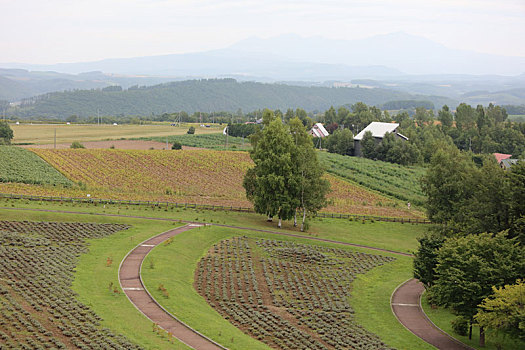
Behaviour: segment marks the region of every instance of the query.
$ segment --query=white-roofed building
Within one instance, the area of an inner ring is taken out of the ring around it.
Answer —
[[[328,132],[321,123],[316,123],[312,128],[310,132],[314,137],[322,138],[324,137],[329,136],[329,134]]]
[[[354,137],[354,154],[357,156],[362,156],[361,144],[360,144],[366,132],[370,131],[377,144],[381,142],[386,133],[393,133],[397,137],[406,141],[408,141],[407,137],[397,132],[399,125],[398,123],[390,123],[376,122],[372,122],[365,128]]]

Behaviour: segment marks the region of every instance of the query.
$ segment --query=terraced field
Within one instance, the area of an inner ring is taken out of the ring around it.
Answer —
[[[59,150],[36,149],[32,150],[75,182],[87,185],[88,190],[80,190],[40,189],[39,194],[82,197],[89,193],[92,197],[101,198],[182,202],[204,204],[251,207],[245,196],[242,180],[246,171],[253,164],[247,152],[199,150],[169,151],[153,150],[144,151],[138,150],[82,149],[78,150],[68,149]],[[331,203],[324,211],[330,212],[397,217],[422,217],[420,212],[408,210],[403,203],[370,191],[336,177],[328,175],[333,190],[329,197]],[[0,192],[33,193],[37,189],[19,185],[0,185]]]

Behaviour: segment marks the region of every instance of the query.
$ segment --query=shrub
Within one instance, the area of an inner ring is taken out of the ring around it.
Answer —
[[[195,132],[195,128],[192,126],[190,126],[189,130],[188,128],[187,134],[194,134]]]
[[[181,150],[182,148],[182,144],[178,141],[174,141],[171,149],[174,150]]]
[[[70,146],[70,148],[75,149],[82,149],[86,147],[81,143],[78,141],[74,141]]]
[[[469,324],[468,320],[464,317],[459,316],[451,322],[453,330],[456,334],[463,336],[466,336],[468,332]]]

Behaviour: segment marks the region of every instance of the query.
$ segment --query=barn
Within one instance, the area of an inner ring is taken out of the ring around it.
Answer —
[[[354,155],[361,157],[362,155],[361,142],[366,132],[370,131],[376,142],[376,143],[380,143],[384,137],[386,133],[393,133],[399,138],[403,140],[408,141],[407,137],[397,132],[399,125],[398,123],[390,123],[376,122],[372,122],[365,128],[354,137]]]

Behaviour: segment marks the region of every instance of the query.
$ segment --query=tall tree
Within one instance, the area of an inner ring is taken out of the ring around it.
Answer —
[[[330,187],[329,182],[323,178],[324,171],[321,166],[318,160],[316,151],[315,151],[311,136],[298,118],[290,120],[290,132],[294,141],[295,149],[292,155],[294,166],[293,176],[295,180],[291,182],[298,191],[295,195],[299,203],[297,207],[301,208],[303,212],[302,218],[301,231],[304,231],[306,216],[307,213],[315,213],[321,209],[326,205],[326,196]],[[293,201],[294,205],[297,202]]]
[[[286,126],[282,124],[281,119],[274,119],[263,130],[261,136],[257,141],[251,153],[251,157],[255,164],[254,168],[246,174],[243,184],[246,190],[248,199],[254,203],[254,209],[257,213],[266,214],[270,218],[277,215],[279,219],[279,227],[281,227],[282,220],[286,220],[291,218],[297,205],[297,200],[293,196],[298,192],[296,180],[293,176],[293,171],[292,154],[294,146],[292,137],[288,131]]]

